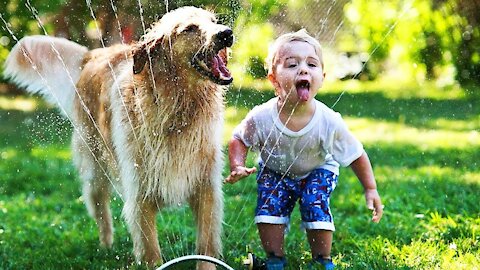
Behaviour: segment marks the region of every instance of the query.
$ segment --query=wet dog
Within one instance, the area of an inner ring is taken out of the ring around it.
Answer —
[[[55,103],[75,127],[72,146],[75,165],[83,182],[83,195],[88,211],[95,219],[98,226],[101,246],[111,247],[113,240],[112,216],[109,207],[111,189],[118,191],[124,203],[123,214],[131,234],[136,258],[152,266],[162,261],[157,235],[156,216],[159,209],[168,206],[188,202],[194,214],[197,228],[197,253],[217,257],[221,251],[221,222],[223,218],[223,199],[221,187],[223,162],[221,149],[225,86],[233,81],[227,66],[227,48],[233,44],[233,33],[226,25],[218,24],[214,14],[202,9],[191,7],[183,7],[165,14],[136,44],[115,46],[91,50],[65,39],[43,36],[25,37],[16,44],[6,61],[5,74],[29,92],[42,94],[51,102]],[[215,266],[205,263],[198,266],[204,270]]]

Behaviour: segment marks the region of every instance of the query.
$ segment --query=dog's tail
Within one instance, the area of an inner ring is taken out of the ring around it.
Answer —
[[[75,95],[76,88],[76,84],[80,76],[83,58],[88,49],[76,43],[65,39],[47,36],[29,36],[21,39],[12,49],[6,60],[4,68],[4,73],[5,77],[10,78],[19,86],[25,88],[28,93],[38,93],[45,97],[47,101],[60,107],[62,112],[70,116],[73,109],[73,99]]]

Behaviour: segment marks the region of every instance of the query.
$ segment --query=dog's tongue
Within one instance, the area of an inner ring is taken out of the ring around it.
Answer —
[[[303,101],[307,101],[309,97],[309,88],[305,86],[298,86],[296,90],[297,90],[297,94],[300,100]]]
[[[212,60],[212,62],[211,71],[214,76],[223,80],[227,80],[231,78],[231,75],[225,64],[223,60],[219,55],[215,55]]]

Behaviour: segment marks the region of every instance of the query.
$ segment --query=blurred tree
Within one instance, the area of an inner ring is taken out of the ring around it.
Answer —
[[[334,1],[328,0],[305,0],[301,1],[289,0],[286,7],[277,14],[268,20],[276,26],[277,34],[292,31],[296,31],[302,28],[306,29],[309,33],[319,40],[321,44],[328,46],[332,45],[335,41],[336,35],[343,25],[344,16],[343,15],[343,9],[345,5],[350,0],[338,0]]]
[[[0,0],[0,15],[2,19],[0,23],[0,69],[11,47],[16,43],[15,39],[19,39],[25,35],[42,34],[64,37],[92,48],[99,47],[121,42],[128,43],[138,39],[149,25],[160,18],[166,11],[187,5],[192,5],[216,11],[221,22],[233,26],[241,8],[239,0],[217,2],[213,0],[188,0],[166,1],[142,0],[135,1],[123,0],[37,0],[33,2],[18,0]]]
[[[369,53],[371,64],[379,71],[393,71],[401,69],[404,75],[430,80],[445,76],[449,66],[454,66],[456,71],[454,76],[462,86],[478,85],[480,81],[480,34],[479,30],[480,10],[480,0],[420,0],[412,1],[390,0],[386,1],[374,0],[353,0],[345,6],[346,27],[340,36],[340,48],[347,51],[358,50]],[[375,11],[373,20],[371,12]]]
[[[427,31],[424,32],[425,38],[425,46],[419,50],[420,59],[425,65],[426,79],[428,80],[437,78],[434,71],[435,67],[442,59],[442,53],[440,44],[440,36],[435,32]]]
[[[333,46],[346,55],[361,56],[364,73],[368,68],[369,78],[391,74],[404,77],[431,80],[452,77],[463,86],[478,85],[480,78],[480,0],[335,0],[238,0],[230,1],[196,0],[155,1],[151,0],[35,0],[0,0],[0,67],[17,38],[33,34],[45,34],[62,36],[93,48],[120,42],[128,43],[139,38],[149,26],[167,11],[186,5],[193,5],[215,10],[222,22],[235,27],[237,41],[234,48],[236,54],[232,62],[238,72],[237,76],[248,78],[264,78],[265,72],[262,66],[270,42],[281,33],[305,28],[325,46]]]
[[[274,26],[268,20],[282,11],[285,7],[287,0],[250,0],[248,1],[244,0],[240,2],[241,10],[235,23],[235,27],[236,41],[233,48],[235,52],[235,56],[230,63],[230,68],[235,78],[241,78],[241,84],[245,83],[249,83],[256,79],[264,79],[266,74],[264,67],[264,62],[268,49],[269,44],[273,38],[274,34]]]
[[[480,0],[459,0],[458,2],[457,9],[464,19],[461,25],[461,32],[462,30],[461,38],[456,51],[454,61],[457,71],[456,78],[463,87],[467,89],[467,91],[473,91],[480,83],[480,5]]]
[[[235,47],[235,57],[233,60],[237,66],[233,67],[236,77],[242,77],[242,80],[260,79],[264,79],[266,75],[264,67],[264,60],[268,51],[268,47],[275,37],[284,33],[298,30],[304,28],[313,36],[317,38],[322,44],[331,45],[335,39],[336,34],[343,24],[343,6],[349,0],[340,0],[336,1],[322,0],[255,0],[245,1],[241,2],[243,8],[237,20],[235,29],[238,36],[238,41]]]
[[[58,6],[58,10],[53,11],[52,23],[54,26],[53,35],[63,37],[81,44],[88,45],[89,41],[85,33],[85,22],[89,21],[90,17],[87,11],[87,6],[86,2],[82,1],[68,1]]]

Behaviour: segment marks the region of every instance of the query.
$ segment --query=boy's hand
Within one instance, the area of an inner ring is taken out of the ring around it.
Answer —
[[[383,214],[383,210],[384,206],[382,205],[380,197],[378,193],[377,189],[366,189],[365,192],[365,196],[368,209],[372,210],[373,212],[372,222],[378,223],[381,219]]]
[[[237,166],[232,169],[230,174],[224,181],[224,183],[230,183],[232,184],[243,178],[248,176],[256,172],[256,167],[249,168],[242,166]]]

